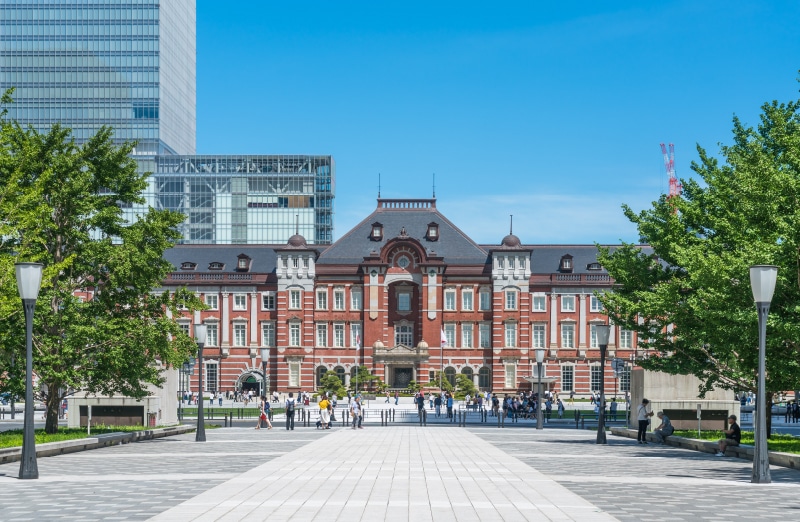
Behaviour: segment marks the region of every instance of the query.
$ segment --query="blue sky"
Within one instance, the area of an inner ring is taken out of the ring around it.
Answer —
[[[335,238],[340,237],[375,209],[380,172],[383,198],[430,198],[434,172],[438,209],[478,243],[497,244],[508,231],[509,215],[514,214],[514,232],[526,243],[611,243],[637,240],[636,229],[622,216],[621,203],[641,211],[668,189],[659,143],[674,142],[678,177],[690,177],[697,144],[716,154],[719,143],[730,143],[732,116],[756,126],[762,103],[798,99],[800,59],[800,3],[793,1],[751,2],[735,1],[587,2],[404,2],[299,2],[198,0],[198,154],[333,154],[336,164]]]

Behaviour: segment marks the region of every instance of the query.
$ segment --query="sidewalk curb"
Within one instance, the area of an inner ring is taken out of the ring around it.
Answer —
[[[716,441],[711,441],[688,438],[671,435],[666,438],[665,445],[714,454],[717,450],[718,446]],[[800,455],[791,453],[768,451],[769,461],[770,464],[794,469],[800,469]],[[726,456],[731,456],[747,460],[753,460],[754,452],[754,447],[749,445],[745,445],[737,447],[728,447],[726,451]],[[625,428],[611,428],[612,435],[629,438],[636,438],[637,434],[637,430]],[[655,443],[656,439],[654,433],[647,433],[647,441]]]
[[[174,426],[130,432],[121,432],[105,434],[87,438],[39,444],[36,445],[36,458],[72,453],[133,442],[148,440],[187,433],[196,429],[195,425],[179,425]],[[22,447],[12,447],[0,449],[0,464],[18,461],[21,459]]]

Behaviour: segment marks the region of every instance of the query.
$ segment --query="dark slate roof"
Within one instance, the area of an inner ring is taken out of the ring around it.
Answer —
[[[409,238],[415,239],[423,245],[429,255],[443,258],[443,262],[449,264],[486,264],[489,252],[474,242],[436,209],[435,204],[427,208],[403,209],[379,208],[325,250],[317,260],[317,264],[358,264],[374,250],[379,251],[390,241],[400,236],[403,228]],[[379,241],[370,240],[372,225],[375,221],[383,224],[383,239]],[[428,224],[433,222],[438,223],[438,240],[432,241],[427,239]]]
[[[182,262],[192,262],[198,264],[193,272],[208,272],[209,264],[213,262],[221,262],[225,264],[223,270],[213,272],[230,273],[237,272],[238,255],[243,254],[251,258],[250,273],[270,273],[275,270],[277,257],[275,249],[285,245],[273,245],[269,246],[257,245],[178,245],[165,251],[164,258],[175,266],[175,271],[180,271]],[[187,270],[183,272],[192,272]]]
[[[588,270],[587,265],[597,262],[597,247],[593,245],[528,245],[524,247],[532,250],[531,259],[531,273],[536,274],[547,274],[554,273],[559,271],[562,256],[569,255],[573,256],[573,269],[571,273],[579,274],[596,273],[608,273],[604,267],[599,270]],[[640,246],[642,251],[651,254],[654,250],[649,246]],[[612,252],[615,247],[611,246]]]

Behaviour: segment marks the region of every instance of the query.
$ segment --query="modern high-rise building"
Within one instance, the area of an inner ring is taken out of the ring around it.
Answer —
[[[151,207],[182,212],[188,217],[181,226],[182,244],[285,244],[290,237],[298,233],[308,238],[308,243],[327,244],[332,243],[333,227],[332,217],[335,180],[335,165],[332,156],[286,155],[161,155],[140,161],[140,165],[153,173],[144,194],[145,204],[125,209],[129,219]]]
[[[331,244],[335,167],[331,156],[225,156],[196,156],[196,0],[0,0],[0,89],[16,88],[8,117],[45,133],[56,122],[72,129],[78,143],[85,141],[103,125],[113,127],[116,142],[137,141],[135,154],[140,172],[153,172],[144,195],[146,204],[123,209],[127,218],[132,222],[150,206],[183,212],[188,217],[181,228],[184,244],[282,244],[299,231],[312,244]]]
[[[44,132],[57,122],[72,128],[78,142],[85,141],[103,125],[114,127],[116,141],[137,141],[136,155],[175,154],[194,154],[196,150],[196,2],[192,0],[3,0],[0,4],[0,89],[15,88],[14,102],[9,108],[9,117]]]

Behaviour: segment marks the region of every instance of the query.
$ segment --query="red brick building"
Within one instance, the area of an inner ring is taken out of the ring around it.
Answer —
[[[611,290],[609,274],[597,263],[595,245],[525,245],[511,233],[496,245],[477,245],[436,209],[436,199],[408,200],[379,199],[375,211],[331,246],[309,246],[299,234],[280,246],[190,245],[174,247],[165,254],[177,269],[165,282],[165,289],[187,285],[209,306],[209,310],[177,319],[188,329],[201,320],[208,325],[204,381],[205,391],[258,390],[262,379],[261,348],[268,349],[267,372],[269,389],[282,392],[314,389],[323,373],[333,370],[348,385],[358,365],[364,365],[393,388],[404,389],[412,379],[430,388],[438,388],[436,371],[455,381],[456,372],[469,375],[480,388],[500,392],[528,389],[538,376],[534,349],[546,348],[543,376],[551,389],[564,393],[573,390],[580,396],[599,390],[600,374],[605,371],[606,393],[628,389],[628,371],[621,373],[617,383],[610,362],[614,357],[630,362],[636,350],[635,333],[612,327],[605,369],[601,369],[594,327],[607,321],[595,293]]]

